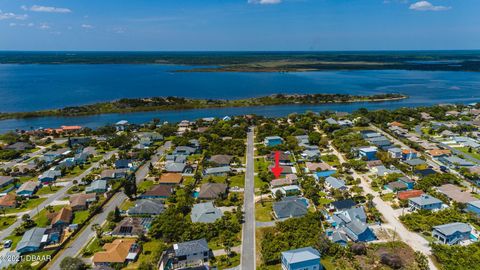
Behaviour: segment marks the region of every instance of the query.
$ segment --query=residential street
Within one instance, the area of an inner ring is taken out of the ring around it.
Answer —
[[[378,193],[372,190],[366,176],[358,174],[358,173],[354,171],[352,177],[361,179],[360,185],[363,189],[366,194],[372,194],[374,197],[373,202],[375,206],[382,215],[385,220],[398,235],[402,241],[406,243],[415,250],[419,251],[428,256],[430,256],[431,254],[430,248],[427,240],[418,234],[410,231],[401,223],[396,214],[397,212],[393,210],[393,208],[381,199]],[[338,152],[335,148],[331,146],[331,148],[334,153],[339,159],[341,163],[347,162],[346,161],[342,154]],[[435,270],[437,269],[430,258],[428,257],[428,261],[430,270]]]
[[[102,224],[105,222],[109,212],[113,211],[116,207],[120,207],[123,201],[127,200],[127,196],[123,192],[119,192],[107,203],[102,212],[95,216],[85,229],[77,236],[73,242],[63,249],[63,251],[56,256],[52,265],[50,269],[59,269],[60,262],[66,257],[74,257],[79,255],[84,246],[95,236],[95,232],[91,229],[93,224]],[[167,141],[164,145],[159,148],[149,161],[145,162],[136,172],[136,180],[137,184],[144,180],[148,174],[149,170],[149,166],[152,162],[154,163],[159,160],[159,159],[171,146],[171,142]]]
[[[254,135],[253,126],[248,133],[247,138],[246,167],[244,197],[244,203],[245,221],[243,225],[242,236],[241,268],[243,270],[252,270],[256,268],[255,245],[255,211],[254,196],[255,198],[254,189]]]
[[[65,186],[55,193],[50,195],[49,197],[35,208],[29,211],[26,211],[25,214],[29,214],[31,218],[39,213],[43,209],[54,201],[59,200],[66,196],[69,188],[73,186],[73,180],[77,180],[79,182],[95,168],[99,166],[100,162],[104,160],[109,159],[117,151],[112,151],[104,155],[103,159],[93,164],[86,170],[81,174],[69,180]],[[0,241],[2,241],[7,237],[12,234],[15,229],[20,226],[22,221],[20,217],[16,222],[9,227],[3,230],[0,236]]]

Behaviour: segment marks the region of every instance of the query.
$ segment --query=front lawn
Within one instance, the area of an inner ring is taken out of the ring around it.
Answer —
[[[138,188],[138,193],[142,193],[150,189],[155,183],[153,181],[147,180],[145,181],[144,181],[139,184],[138,183],[137,190]]]
[[[266,222],[271,221],[273,220],[272,213],[272,204],[274,204],[270,201],[265,201],[269,199],[266,199],[267,195],[264,195],[265,198],[263,204],[259,202],[255,204],[255,218],[257,221]]]
[[[133,263],[128,264],[127,267],[123,268],[124,269],[132,270],[135,269],[139,269],[139,266],[143,263],[149,264],[152,265],[156,265],[160,257],[162,252],[167,248],[166,244],[164,243],[160,240],[150,240],[152,241],[145,242],[142,247],[142,251],[139,256],[137,261]]]
[[[218,270],[227,269],[240,265],[240,254],[233,252],[232,253],[230,256],[224,255],[216,257],[214,261],[212,262],[211,262],[213,266],[216,266]]]
[[[74,217],[72,223],[73,224],[81,224],[87,220],[89,215],[89,211],[88,210],[84,210],[82,211],[78,211],[74,212]]]
[[[243,174],[240,174],[230,177],[230,187],[235,187],[243,188],[244,186],[245,179],[245,175]]]
[[[31,210],[36,207],[44,201],[47,199],[45,198],[32,198],[34,199],[29,199],[23,202],[19,207],[15,208],[10,208],[6,209],[5,214],[14,213],[24,212],[30,210]]]
[[[57,212],[65,206],[61,205],[55,205],[57,206],[53,206],[53,212],[51,213],[46,209],[41,210],[38,214],[31,218],[35,221],[35,222],[37,225],[37,227],[48,227],[46,226],[50,225],[50,221],[48,217],[48,215],[53,215],[53,213]]]
[[[37,191],[36,195],[41,196],[39,195],[44,195],[51,194],[55,193],[63,187],[57,186],[53,186],[53,185],[51,186],[44,186]]]
[[[1,216],[0,219],[0,231],[5,229],[12,225],[17,219],[16,216]]]

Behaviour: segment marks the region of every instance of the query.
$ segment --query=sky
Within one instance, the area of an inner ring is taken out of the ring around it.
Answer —
[[[35,0],[0,0],[0,50],[26,50],[149,51],[314,51],[331,50],[335,51],[352,50],[435,50],[480,49],[480,0],[430,0],[426,1],[410,0]]]

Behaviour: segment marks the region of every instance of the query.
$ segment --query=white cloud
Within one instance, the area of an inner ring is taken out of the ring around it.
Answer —
[[[82,28],[91,29],[95,27],[89,24],[82,24],[81,26]]]
[[[431,3],[427,1],[419,1],[410,5],[409,9],[419,11],[442,11],[451,9],[451,7],[438,5],[439,6],[436,6]]]
[[[35,12],[39,12],[56,13],[69,13],[73,11],[69,10],[71,9],[58,7],[44,6],[34,5],[29,8],[27,6],[23,5],[20,7],[24,10],[27,10]]]
[[[24,14],[17,14],[10,12],[2,12],[0,9],[0,20],[16,19],[17,20],[26,20],[28,17],[28,15]]]
[[[253,4],[260,4],[265,5],[274,4],[278,4],[282,2],[282,0],[248,0],[248,3]]]
[[[51,27],[46,23],[42,23],[39,25],[39,29],[44,30],[50,29]]]

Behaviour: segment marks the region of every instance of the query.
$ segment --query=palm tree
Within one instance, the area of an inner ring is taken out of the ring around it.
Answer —
[[[100,239],[102,238],[103,230],[101,226],[97,223],[96,223],[94,224],[93,224],[91,228],[92,228],[93,231],[95,231],[96,235],[97,238]]]

